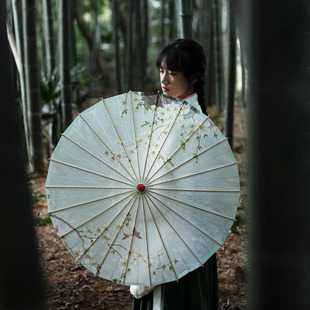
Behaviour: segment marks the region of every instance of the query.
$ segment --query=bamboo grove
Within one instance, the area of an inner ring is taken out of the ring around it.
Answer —
[[[71,122],[75,115],[85,107],[85,103],[94,98],[106,97],[129,90],[156,91],[159,87],[155,65],[155,57],[162,46],[170,41],[179,37],[193,38],[203,45],[207,56],[207,67],[205,80],[207,106],[216,105],[219,112],[226,110],[225,134],[233,141],[232,128],[233,113],[232,108],[235,100],[236,68],[240,58],[236,35],[236,16],[231,2],[224,0],[166,1],[160,0],[90,0],[86,1],[74,0],[6,0],[7,12],[7,30],[13,58],[16,83],[16,98],[18,102],[24,133],[30,171],[41,171],[45,169],[45,161],[51,154],[62,132]]]
[[[181,1],[105,0],[72,1],[6,0],[0,4],[0,67],[3,74],[1,86],[2,102],[0,133],[3,144],[1,151],[1,181],[0,192],[2,211],[0,218],[0,239],[4,255],[0,255],[0,309],[45,309],[38,256],[31,219],[31,203],[27,192],[23,150],[27,150],[30,171],[43,171],[45,160],[52,151],[60,135],[72,118],[93,98],[104,97],[129,90],[156,90],[158,85],[154,59],[160,47],[172,39],[183,36],[191,36],[204,46],[207,57],[206,91],[209,106],[216,105],[219,111],[226,110],[225,132],[229,132],[232,121],[231,105],[236,97],[236,65],[248,68],[242,76],[243,85],[247,82],[246,97],[244,86],[240,95],[242,103],[247,105],[247,176],[249,219],[247,223],[249,234],[248,309],[308,309],[310,301],[309,243],[310,159],[309,139],[310,131],[310,78],[309,61],[310,49],[309,22],[310,2],[306,0],[269,1],[259,0],[244,1],[206,0]],[[19,112],[17,120],[16,105]]]

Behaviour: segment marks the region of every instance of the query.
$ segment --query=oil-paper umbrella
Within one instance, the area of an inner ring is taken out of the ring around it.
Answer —
[[[234,221],[240,190],[237,164],[227,141],[210,119],[187,102],[161,95],[136,92],[129,92],[99,102],[79,115],[63,134],[51,158],[46,185],[48,208],[56,231],[60,238],[77,261],[99,276],[126,285],[142,285],[151,286],[176,280],[205,263],[208,258],[223,244]]]

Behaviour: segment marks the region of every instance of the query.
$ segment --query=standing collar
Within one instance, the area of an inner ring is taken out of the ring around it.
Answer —
[[[202,111],[200,105],[199,105],[197,93],[193,93],[193,94],[185,98],[184,100],[192,106],[199,110],[201,113]]]

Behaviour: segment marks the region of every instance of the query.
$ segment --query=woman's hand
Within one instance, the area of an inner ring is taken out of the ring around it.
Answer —
[[[130,287],[130,291],[133,296],[137,299],[140,299],[152,291],[157,287],[155,286],[139,286],[131,285]]]

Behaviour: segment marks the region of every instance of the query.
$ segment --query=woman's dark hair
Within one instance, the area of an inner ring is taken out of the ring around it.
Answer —
[[[196,42],[192,40],[188,39],[178,39],[171,42],[163,48],[159,54],[156,62],[156,66],[160,69],[163,63],[167,66],[168,70],[175,71],[181,71],[184,75],[189,81],[193,78],[198,78],[194,85],[194,90],[197,94],[199,104],[204,112],[205,107],[204,88],[204,77],[206,61],[204,51],[202,46]]]

